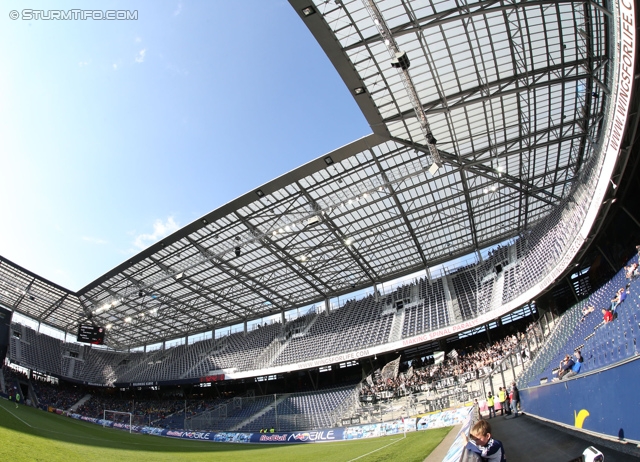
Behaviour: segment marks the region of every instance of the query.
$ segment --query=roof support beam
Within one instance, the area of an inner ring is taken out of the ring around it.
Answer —
[[[261,282],[245,273],[221,258],[222,257],[215,257],[208,262],[213,266],[213,260],[217,262],[220,270],[226,273],[230,278],[234,279],[252,292],[279,309],[284,309],[288,306],[292,306],[293,305],[288,298],[278,293]],[[207,255],[207,251],[199,244],[187,236],[188,241],[201,252]],[[269,294],[273,294],[273,297],[266,296],[259,290],[247,283],[246,280],[250,281],[261,289]],[[274,298],[278,298],[286,303],[286,306],[279,303],[275,302]],[[250,312],[255,315],[256,313],[248,308],[242,307],[245,310]],[[235,273],[236,275],[230,274],[230,271]]]
[[[412,226],[393,186],[389,180],[385,171],[374,152],[370,151],[370,155],[374,160],[379,171],[384,180],[387,185],[386,189],[390,192],[396,206],[399,211],[404,223],[408,230],[412,240],[425,268],[428,266],[428,263],[416,234]]]
[[[165,326],[170,332],[173,328],[174,327],[165,322],[164,318],[159,318],[154,320],[154,323],[163,324],[161,325]],[[119,296],[117,293],[108,288],[105,288],[105,291],[115,298],[118,298]],[[121,302],[128,308],[134,309],[138,308],[134,306],[133,307],[128,304],[125,299],[125,301]],[[123,323],[124,322],[124,318],[120,315],[120,319]],[[120,312],[116,314],[111,314],[115,317],[119,314],[123,314]],[[147,332],[146,329],[145,332]]]
[[[441,150],[440,153],[441,158],[451,165],[461,170],[467,170],[492,181],[498,183],[527,195],[529,195],[541,201],[550,205],[555,204],[545,197],[539,196],[530,191],[537,189],[530,184],[531,190],[519,186],[515,183],[521,183],[520,179],[504,174],[499,178],[491,168],[487,167],[481,162],[472,162],[460,157]],[[423,152],[422,146],[397,138],[393,138],[394,141],[410,146]],[[553,194],[549,193],[545,190],[539,190],[551,197],[556,199]]]
[[[191,311],[193,308],[192,306],[188,305],[186,301],[178,300],[171,296],[164,293],[157,289],[154,289],[154,293],[159,295],[155,298],[160,302],[166,304],[182,314],[194,320],[198,320],[192,316]],[[129,277],[132,281],[137,282],[131,277]]]
[[[375,284],[378,278],[377,274],[353,246],[349,246],[345,245],[345,248],[353,260],[372,283]],[[345,241],[345,237],[339,228],[329,219],[329,218],[325,218],[322,222],[330,231],[336,240],[343,242]],[[302,185],[298,181],[296,184],[308,202],[315,210],[320,208]]]
[[[190,285],[186,283],[191,281],[188,275],[184,274],[181,278],[177,279],[175,273],[172,269],[165,265],[154,257],[148,257],[168,274],[172,274],[177,283],[190,291],[197,296],[205,299],[211,303],[237,316],[236,312],[228,309],[223,306],[203,293],[205,290],[212,292],[214,296],[222,298],[226,301],[232,301],[221,295],[216,293],[196,282],[194,282]],[[253,315],[257,314],[254,311],[239,304],[236,301],[232,303],[241,309]],[[186,238],[191,242],[190,237]],[[195,290],[193,286],[197,288]]]
[[[488,179],[493,182],[498,183],[550,205],[554,205],[553,201],[534,193],[536,188],[529,184],[525,184],[524,187],[518,186],[518,183],[525,183],[518,178],[505,173],[499,178],[492,169],[481,164],[471,165],[463,159],[449,153],[442,152],[441,157],[450,163],[457,166],[462,170],[466,170],[471,171],[475,174]],[[561,199],[546,190],[537,189],[542,193],[556,200]]]
[[[494,14],[501,11],[527,7],[550,5],[567,3],[576,4],[574,0],[539,0],[505,4],[503,0],[489,0],[472,4],[465,4],[460,7],[451,9],[404,23],[389,29],[394,38],[400,37],[407,34],[416,33],[423,31],[430,28],[438,27],[451,22],[459,22],[463,20],[479,16]],[[378,43],[383,39],[377,34],[363,40],[356,42],[344,47],[345,51],[357,49],[366,45],[372,45]]]
[[[16,309],[21,303],[24,298],[29,291],[31,287],[35,281],[35,277],[34,279],[33,277],[27,286],[23,291],[23,292],[16,300],[12,307],[13,310],[17,310]]]
[[[466,205],[471,234],[474,246],[476,251],[479,251],[479,246],[478,242],[477,229],[474,217],[473,208],[469,192],[469,188],[465,170],[461,168],[460,173],[464,194]]]
[[[264,247],[277,259],[295,273],[320,295],[326,298],[328,293],[319,288],[317,284],[311,281],[310,278],[314,278],[318,282],[323,285],[324,285],[323,281],[317,278],[314,274],[309,272],[304,266],[301,266],[305,274],[298,270],[298,261],[281,248],[266,235],[265,235],[261,241]],[[256,228],[250,223],[248,219],[236,211],[235,214],[242,223],[253,233],[257,232]],[[329,286],[325,285],[326,289],[332,290]],[[283,253],[287,257],[281,257]],[[296,265],[290,263],[295,261]]]
[[[446,112],[462,108],[466,106],[506,96],[530,91],[539,88],[544,88],[584,79],[591,77],[584,72],[585,60],[577,60],[552,66],[527,71],[526,73],[518,74],[481,85],[447,96],[446,100],[434,100],[422,104],[426,115]],[[386,123],[413,118],[416,113],[412,110],[406,110],[382,120]],[[606,57],[599,58],[595,57],[592,59],[606,61]]]
[[[70,294],[64,294],[64,295],[52,304],[51,304],[47,310],[42,312],[40,316],[38,317],[38,321],[43,322],[46,318],[52,314],[61,306],[68,296]]]

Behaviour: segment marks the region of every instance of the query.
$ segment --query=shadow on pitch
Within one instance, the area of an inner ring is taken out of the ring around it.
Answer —
[[[283,446],[278,444],[266,445],[227,443],[216,443],[209,441],[199,441],[178,439],[139,434],[131,434],[125,431],[111,428],[103,428],[98,425],[50,413],[20,404],[17,409],[15,403],[4,399],[0,399],[0,428],[18,432],[24,435],[25,441],[29,440],[30,436],[74,444],[106,448],[169,453],[173,452],[188,453],[206,453],[246,451],[251,450],[264,450],[270,447],[276,448]]]

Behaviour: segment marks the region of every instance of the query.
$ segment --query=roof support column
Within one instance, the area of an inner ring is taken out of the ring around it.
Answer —
[[[600,247],[599,245],[596,245],[596,249],[598,250],[614,273],[617,272],[616,268],[613,264],[609,259],[606,254]]]
[[[623,206],[619,207],[625,212],[638,227],[640,227],[640,222]]]

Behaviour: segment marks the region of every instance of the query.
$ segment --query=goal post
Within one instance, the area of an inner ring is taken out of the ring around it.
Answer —
[[[128,420],[129,432],[132,433],[132,422],[133,416],[131,412],[127,412],[111,410],[103,409],[103,421],[110,420],[114,422],[119,422],[116,420],[117,416],[123,416],[125,419],[125,421]],[[103,422],[103,427],[106,427],[106,422]]]

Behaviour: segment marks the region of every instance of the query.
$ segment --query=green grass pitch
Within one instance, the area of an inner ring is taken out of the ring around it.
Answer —
[[[452,427],[425,431],[408,433],[406,437],[399,435],[361,440],[330,443],[278,445],[221,443],[181,440],[148,435],[130,434],[121,430],[110,429],[22,406],[16,409],[13,403],[0,398],[0,460],[13,461],[133,461],[176,461],[180,460],[197,461],[204,460],[229,461],[257,460],[264,462],[350,461],[356,459],[363,462],[384,461],[422,461],[439,444]]]

